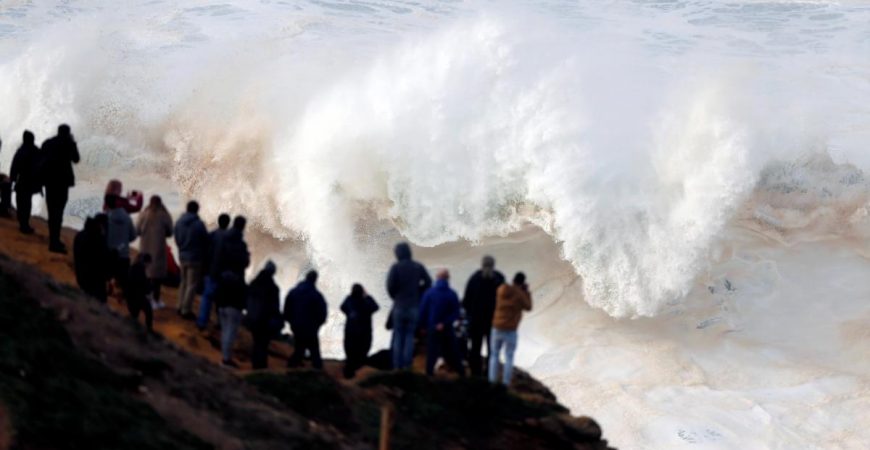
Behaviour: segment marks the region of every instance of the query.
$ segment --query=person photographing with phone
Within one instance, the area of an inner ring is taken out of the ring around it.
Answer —
[[[523,311],[531,311],[532,307],[531,296],[524,273],[518,271],[513,280],[513,284],[503,284],[498,288],[496,296],[496,305],[493,320],[493,325],[490,339],[493,351],[490,355],[488,376],[491,383],[497,383],[501,349],[505,347],[505,361],[502,373],[501,382],[506,386],[510,386],[513,368],[513,361],[518,339],[517,330],[522,317]]]

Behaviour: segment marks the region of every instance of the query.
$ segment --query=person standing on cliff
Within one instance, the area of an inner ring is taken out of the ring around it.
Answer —
[[[280,309],[280,295],[279,288],[273,279],[277,269],[273,261],[268,261],[264,267],[250,284],[248,290],[247,313],[245,317],[245,322],[251,333],[253,340],[251,355],[252,368],[255,370],[268,368],[268,348],[273,335],[280,331],[283,326]]]
[[[140,252],[147,253],[151,256],[152,261],[147,268],[147,274],[152,286],[152,296],[156,303],[161,305],[161,287],[168,271],[166,239],[172,236],[173,221],[171,216],[162,201],[161,197],[155,195],[150,198],[148,207],[140,213],[137,223],[137,231],[140,237]]]
[[[350,294],[341,305],[341,310],[346,316],[344,335],[344,348],[346,356],[346,360],[343,372],[345,378],[350,379],[354,377],[358,369],[365,363],[372,344],[372,315],[378,311],[379,307],[372,297],[368,295],[361,284],[354,284]]]
[[[187,205],[185,214],[180,217],[176,223],[174,233],[175,240],[178,248],[181,267],[181,281],[179,289],[178,312],[185,320],[195,320],[196,316],[192,310],[193,303],[197,288],[202,281],[203,265],[208,249],[208,233],[204,224],[198,215],[199,205],[196,201],[190,201]]]
[[[421,295],[431,287],[432,281],[425,266],[413,260],[410,246],[404,242],[396,245],[395,254],[397,261],[391,268],[388,275],[386,285],[388,293],[393,300],[393,307],[391,313],[391,321],[393,329],[391,347],[394,369],[400,370],[410,368],[413,360],[420,301]]]
[[[60,237],[65,207],[68,201],[69,191],[75,184],[73,165],[80,161],[80,157],[76,143],[68,125],[64,124],[59,126],[57,135],[45,141],[42,145],[42,171],[40,175],[45,187],[45,198],[48,216],[49,236],[49,251],[64,254],[68,252]]]
[[[490,337],[496,301],[496,293],[499,287],[506,282],[503,274],[495,269],[495,259],[491,256],[485,256],[482,260],[482,268],[475,272],[467,283],[462,303],[468,317],[469,327],[468,331],[470,343],[470,349],[468,360],[472,376],[482,376],[484,372],[482,354],[482,345],[485,338],[486,348],[487,359],[492,352]]]
[[[204,261],[203,260],[204,275],[203,289],[200,301],[200,309],[196,324],[197,328],[201,330],[205,330],[209,322],[212,309],[213,299],[217,289],[218,284],[219,274],[215,273],[215,253],[219,245],[221,240],[228,230],[231,219],[228,214],[222,213],[218,218],[218,228],[210,232],[208,236],[208,245]]]
[[[285,320],[290,324],[294,339],[294,351],[288,361],[288,367],[299,367],[302,363],[306,350],[310,353],[314,369],[322,369],[323,365],[320,350],[318,333],[321,326],[325,323],[327,316],[327,305],[323,296],[318,290],[316,286],[318,275],[317,271],[311,270],[306,274],[305,279],[289,292],[285,300],[283,315]]]
[[[244,232],[246,225],[246,219],[238,215],[233,221],[232,227],[221,240],[214,254],[213,274],[217,281],[217,288],[215,294],[215,302],[218,307],[221,331],[222,364],[226,367],[238,368],[237,364],[232,359],[232,351],[236,336],[242,317],[242,311],[246,308],[247,292],[247,287],[244,276],[246,270],[250,263],[250,254],[244,238]]]
[[[426,374],[430,376],[434,374],[434,369],[438,359],[443,356],[448,363],[461,377],[465,374],[459,354],[454,325],[460,317],[460,302],[457,294],[449,285],[449,270],[443,269],[437,273],[435,285],[423,295],[420,307],[420,321],[421,327],[425,327],[427,343]]]
[[[86,219],[82,232],[78,232],[74,240],[73,247],[74,267],[77,282],[81,290],[97,299],[103,303],[107,302],[107,283],[111,276],[111,269],[110,265],[112,260],[108,249],[106,236],[98,219],[90,217]]]
[[[114,195],[106,195],[104,201],[109,209],[107,216],[106,244],[110,254],[111,266],[110,272],[115,280],[117,285],[125,295],[128,288],[127,283],[131,263],[130,254],[130,245],[137,237],[136,229],[127,211],[119,204],[118,197]]]
[[[488,378],[491,383],[496,383],[500,361],[501,348],[505,346],[505,360],[501,380],[502,384],[509,386],[511,381],[513,368],[513,361],[518,339],[517,331],[524,310],[529,311],[533,308],[531,297],[524,273],[518,272],[515,276],[511,285],[505,284],[498,288],[496,299],[496,306],[493,318],[493,326],[491,334],[492,350],[489,361],[489,369]]]
[[[35,144],[35,135],[29,131],[23,131],[22,144],[15,153],[10,170],[10,178],[16,194],[17,214],[20,232],[24,234],[31,234],[35,231],[30,225],[33,195],[42,191],[39,180],[38,168],[40,159],[40,150]]]

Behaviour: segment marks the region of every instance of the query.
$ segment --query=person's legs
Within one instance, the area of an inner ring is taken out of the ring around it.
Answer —
[[[256,326],[252,333],[253,342],[252,357],[251,357],[253,369],[263,369],[267,368],[268,353],[268,349],[270,338],[268,330],[258,326]]]
[[[470,329],[469,338],[471,342],[468,360],[472,375],[477,376],[482,375],[482,362],[481,358],[482,344],[483,339],[486,334],[486,330],[482,330],[478,327],[473,325]]]
[[[9,215],[9,209],[11,206],[11,192],[12,192],[10,179],[4,175],[0,175],[0,215],[7,216]]]
[[[308,339],[310,344],[309,349],[312,361],[313,367],[318,370],[323,368],[323,363],[320,350],[319,341],[319,337],[317,331],[314,331]]]
[[[130,268],[131,263],[129,258],[117,258],[113,260],[115,264],[114,271],[114,277],[121,292],[124,296],[126,298],[128,288],[128,284]]]
[[[150,302],[146,297],[142,301],[142,309],[144,313],[145,319],[146,328],[149,332],[153,332],[153,310],[152,306]]]
[[[297,367],[301,366],[305,355],[305,350],[310,347],[307,340],[308,336],[304,333],[298,333],[294,330],[293,334],[294,340],[294,351],[288,360],[288,367]]]
[[[202,272],[202,267],[201,263],[195,262],[193,263],[182,263],[181,285],[179,291],[179,309],[182,314],[191,314],[197,286]]]
[[[28,233],[33,231],[30,225],[30,221],[32,206],[32,193],[22,191],[20,192],[16,192],[16,205],[18,222],[20,231]]]
[[[434,374],[434,369],[441,352],[443,336],[443,332],[439,332],[433,329],[430,329],[427,335],[427,344],[426,367],[426,374],[430,376]]]
[[[213,281],[210,276],[206,276],[204,282],[205,283],[203,293],[200,300],[200,306],[199,315],[197,321],[197,326],[201,329],[205,328],[208,324],[211,314],[213,296],[217,288],[217,283]]]
[[[503,342],[501,339],[500,331],[493,327],[490,339],[492,343],[492,352],[489,356],[489,363],[488,378],[491,383],[496,383],[498,374],[500,353]]]
[[[224,362],[228,362],[232,360],[232,350],[240,320],[240,310],[230,307],[219,308],[219,314],[221,321],[221,327],[222,337],[221,342],[222,350],[222,354]]]
[[[502,376],[504,385],[509,386],[512,378],[513,362],[515,352],[517,344],[517,331],[517,330],[504,332],[505,352],[505,362]]]
[[[152,291],[152,295],[155,301],[159,303],[161,298],[162,280],[158,279],[152,279],[150,280]]]
[[[465,371],[462,357],[460,353],[459,342],[454,332],[451,330],[444,333],[443,346],[443,353],[447,362],[456,373],[461,377],[465,377]]]
[[[50,249],[62,249],[64,246],[60,238],[64,212],[66,204],[68,200],[68,188],[64,187],[54,187],[50,188],[46,187],[46,204],[48,212],[49,240]]]
[[[187,295],[187,286],[188,274],[187,272],[191,269],[188,263],[182,261],[180,264],[180,284],[178,289],[177,311],[180,315],[184,313],[184,308],[185,302]]]
[[[415,345],[415,335],[417,327],[418,309],[414,308],[404,312],[402,319],[400,321],[403,332],[401,353],[402,363],[401,368],[408,368],[412,367],[414,357]]]
[[[404,334],[399,325],[400,324],[394,323],[391,342],[391,353],[393,364],[393,368],[398,370],[402,368],[402,354],[401,350],[403,345]]]

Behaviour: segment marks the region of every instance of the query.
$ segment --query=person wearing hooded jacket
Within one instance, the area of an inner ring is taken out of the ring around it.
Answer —
[[[459,351],[454,330],[454,324],[460,317],[460,302],[457,294],[449,285],[449,273],[445,268],[438,272],[434,286],[425,293],[422,299],[420,307],[420,325],[426,329],[427,347],[426,372],[430,376],[434,374],[435,365],[440,357],[444,356],[450,366],[462,376],[464,372],[459,355]]]
[[[251,357],[253,369],[265,369],[268,365],[268,349],[273,333],[274,318],[281,318],[279,289],[273,279],[276,272],[276,266],[272,261],[268,261],[264,267],[250,284],[248,290],[247,313],[245,317],[246,325],[251,331],[253,342]]]
[[[174,235],[179,254],[180,264],[180,279],[178,307],[179,315],[188,320],[195,320],[196,316],[192,310],[193,303],[197,287],[202,282],[203,264],[208,248],[208,233],[204,224],[198,215],[199,205],[196,201],[191,201],[187,204],[186,212],[177,220],[174,231]]]
[[[63,254],[67,253],[66,247],[61,240],[61,232],[64,212],[69,196],[69,189],[75,185],[75,179],[73,165],[79,163],[80,157],[77,146],[68,125],[59,125],[57,135],[45,141],[42,145],[43,164],[40,176],[44,181],[49,231],[49,251]]]
[[[485,338],[487,357],[491,352],[489,336],[491,332],[492,322],[496,301],[496,291],[505,281],[504,275],[495,269],[495,259],[490,256],[485,256],[482,261],[481,269],[475,272],[467,283],[462,303],[468,318],[468,333],[470,344],[470,348],[468,356],[468,362],[472,375],[479,376],[484,374],[482,355],[482,345]]]
[[[10,170],[10,178],[16,194],[17,215],[20,233],[31,234],[35,231],[30,225],[33,195],[42,191],[38,173],[40,157],[40,150],[35,144],[35,135],[29,131],[24,131],[21,145],[15,153]]]
[[[149,200],[149,205],[139,215],[136,227],[137,232],[140,237],[140,252],[147,253],[151,256],[152,261],[148,266],[146,271],[152,285],[152,297],[161,306],[161,288],[168,271],[167,238],[172,236],[173,226],[172,218],[159,196],[153,195]]]
[[[414,337],[416,332],[419,313],[419,304],[422,293],[426,291],[431,287],[432,281],[425,266],[413,260],[410,246],[404,242],[396,245],[395,250],[397,261],[391,268],[388,274],[386,285],[388,293],[393,300],[391,315],[393,329],[391,347],[394,369],[406,369],[411,367],[414,353]]]
[[[357,370],[364,364],[370,350],[372,342],[372,316],[379,308],[378,304],[367,294],[362,285],[354,283],[350,294],[341,305],[341,310],[346,316],[344,339],[344,348],[346,356],[344,371],[344,376],[349,379],[354,377]]]
[[[517,344],[517,330],[522,317],[523,311],[531,311],[532,307],[531,294],[528,287],[524,273],[518,271],[513,280],[513,284],[504,284],[498,289],[491,338],[493,352],[490,356],[489,363],[488,378],[491,383],[496,383],[500,361],[501,348],[505,347],[505,361],[502,372],[501,384],[510,385],[512,375],[514,354]]]
[[[290,324],[294,339],[294,351],[288,361],[288,367],[299,367],[302,363],[306,350],[310,353],[314,369],[322,369],[323,365],[320,350],[318,333],[321,326],[325,323],[327,316],[327,305],[323,296],[316,288],[318,273],[313,270],[307,273],[304,280],[291,290],[287,295],[285,301],[283,315],[286,321]]]
[[[73,251],[75,273],[77,282],[82,291],[105,303],[107,299],[107,293],[106,284],[110,277],[110,255],[103,229],[97,219],[90,217],[85,220],[83,231],[78,232],[74,240]]]

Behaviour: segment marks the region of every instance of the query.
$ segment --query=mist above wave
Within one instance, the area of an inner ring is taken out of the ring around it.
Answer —
[[[549,15],[481,12],[440,18],[421,31],[396,30],[325,40],[315,31],[324,18],[303,17],[288,24],[273,18],[262,23],[263,32],[243,22],[227,24],[170,10],[124,17],[124,25],[105,25],[120,18],[113,12],[81,13],[74,24],[54,24],[3,63],[0,88],[15,107],[0,113],[0,128],[5,132],[29,126],[44,137],[58,120],[71,122],[79,135],[91,179],[106,178],[105,169],[162,173],[179,190],[200,200],[209,217],[227,208],[249,215],[259,227],[279,238],[302,238],[317,265],[347,278],[370,269],[371,253],[391,227],[423,247],[510,233],[531,221],[560,241],[563,255],[583,278],[584,299],[620,318],[654,315],[668,302],[682,298],[705,269],[722,228],[752,204],[754,217],[785,221],[784,215],[814,207],[791,208],[794,196],[774,196],[777,173],[799,173],[791,163],[807,153],[827,151],[828,142],[865,111],[853,107],[870,94],[841,69],[813,72],[843,58],[823,52],[782,58],[756,49],[734,56],[706,39],[668,51],[638,39],[650,30],[631,28],[645,19],[610,18],[620,27],[583,27]],[[803,196],[801,200],[835,203],[858,222],[867,202],[867,183],[856,182],[825,196]],[[836,183],[836,168],[804,172],[808,191]],[[687,20],[673,27],[686,41],[698,27]],[[854,224],[840,220],[820,232],[847,232]],[[861,149],[845,146],[847,158]]]

